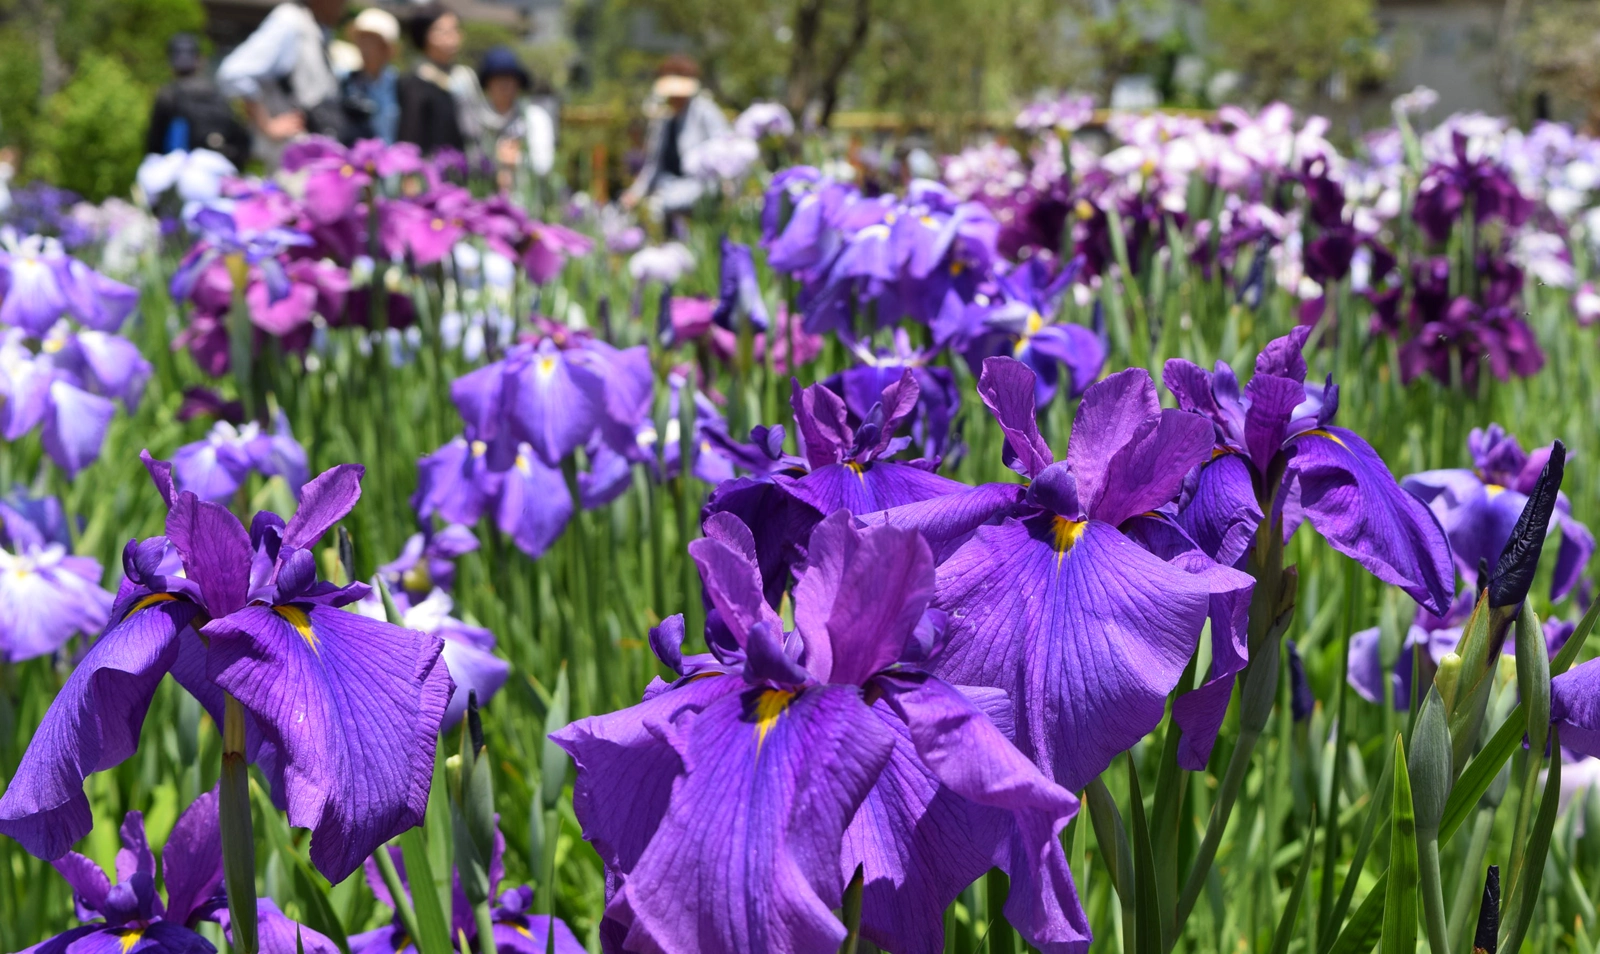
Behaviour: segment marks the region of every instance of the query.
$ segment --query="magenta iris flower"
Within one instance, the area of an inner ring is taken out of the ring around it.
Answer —
[[[864,871],[862,934],[886,949],[924,954],[943,950],[942,912],[959,892],[990,867],[1002,867],[1012,879],[1005,917],[1035,946],[1047,952],[1085,951],[1090,937],[1057,836],[1079,807],[1073,794],[1047,780],[1008,740],[1006,707],[996,692],[958,688],[922,670],[942,639],[943,614],[929,608],[935,582],[932,552],[916,532],[896,527],[861,527],[842,510],[822,522],[808,541],[809,565],[794,592],[796,629],[788,633],[766,600],[750,530],[729,514],[714,515],[691,547],[713,609],[709,655],[682,656],[682,617],[671,618],[651,636],[657,655],[681,677],[670,685],[656,681],[636,707],[575,722],[554,736],[579,766],[573,804],[588,838],[607,865],[608,902],[601,932],[608,949],[702,952],[835,950],[846,930],[832,912],[858,866]]]
[[[1476,427],[1467,438],[1474,469],[1446,469],[1408,475],[1400,485],[1426,502],[1446,531],[1457,571],[1468,585],[1476,588],[1481,565],[1492,574],[1551,451],[1549,446],[1525,453],[1516,438],[1494,423],[1486,430]],[[1564,598],[1578,582],[1595,550],[1595,538],[1587,526],[1572,517],[1570,501],[1564,493],[1558,493],[1551,527],[1560,529],[1561,540],[1551,582],[1550,598],[1554,601]]]
[[[92,859],[68,852],[53,863],[72,887],[78,919],[91,922],[26,949],[22,954],[214,954],[216,948],[194,929],[207,920],[227,922],[217,794],[212,792],[202,795],[179,816],[172,829],[158,866],[146,837],[143,816],[135,810],[128,813],[121,828],[122,847],[116,858],[116,884]],[[336,954],[338,947],[322,934],[287,919],[270,899],[257,900],[261,954]],[[163,875],[167,893],[165,902],[155,888],[157,875]]]
[[[1245,665],[1244,614],[1254,582],[1245,574],[1215,563],[1161,513],[1178,495],[1186,475],[1212,453],[1210,422],[1186,411],[1161,409],[1153,380],[1142,368],[1118,372],[1086,390],[1078,409],[1065,459],[1057,462],[1036,427],[1034,372],[1015,359],[996,357],[986,360],[978,389],[1006,435],[1006,462],[1032,481],[1026,489],[1004,483],[885,513],[885,521],[916,526],[949,556],[939,565],[937,606],[950,615],[949,641],[933,663],[933,672],[957,684],[986,685],[1008,692],[1015,711],[1017,746],[1051,778],[1076,791],[1162,721],[1167,699],[1195,651],[1203,624],[1213,617],[1212,647],[1218,678],[1226,680]],[[1174,711],[1186,742],[1185,764],[1204,763],[1217,727],[1182,706]]]
[[[439,638],[338,610],[368,594],[363,583],[341,587],[318,581],[312,547],[359,499],[362,468],[349,464],[334,468],[305,485],[299,510],[289,522],[270,512],[257,512],[249,531],[224,508],[172,487],[171,466],[145,456],[147,466],[169,508],[166,537],[130,542],[124,552],[125,577],[106,632],[88,651],[48,710],[0,804],[0,830],[40,857],[57,858],[91,829],[92,817],[81,784],[88,774],[118,764],[135,750],[141,725],[158,682],[169,672],[222,724],[225,693],[237,698],[246,712],[247,755],[260,766],[292,825],[313,829],[310,859],[332,882],[344,879],[380,844],[421,821],[432,777],[435,741],[453,687],[445,667],[437,665],[443,646]]]
[[[106,625],[113,596],[99,586],[103,568],[93,558],[71,555],[67,527],[58,501],[54,498],[29,499],[18,496],[0,501],[0,657],[13,663],[58,651],[74,634],[94,635]]]

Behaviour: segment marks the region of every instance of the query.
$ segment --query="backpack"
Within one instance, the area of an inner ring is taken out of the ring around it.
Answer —
[[[175,114],[188,124],[188,149],[204,148],[220,153],[242,169],[249,156],[251,139],[248,131],[238,118],[230,104],[213,81],[204,77],[190,77],[176,83],[172,91],[175,105]]]

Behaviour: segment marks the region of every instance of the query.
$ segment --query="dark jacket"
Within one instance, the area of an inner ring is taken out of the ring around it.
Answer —
[[[426,73],[440,74],[437,68],[426,62],[400,79],[398,93],[400,116],[397,140],[417,144],[423,153],[431,153],[442,147],[449,147],[465,152],[465,142],[459,118],[457,100],[448,88],[426,77]]]
[[[162,87],[155,100],[146,136],[146,153],[166,153],[173,148],[192,149],[204,148],[219,152],[241,169],[249,158],[250,138],[248,131],[238,119],[230,104],[210,77],[198,73],[176,79]],[[182,122],[182,132],[174,135],[172,128],[175,122]]]

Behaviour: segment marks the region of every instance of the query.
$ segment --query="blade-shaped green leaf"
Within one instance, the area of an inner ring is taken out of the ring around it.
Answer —
[[[1271,954],[1286,954],[1289,946],[1307,885],[1315,852],[1317,832],[1316,806],[1313,802],[1309,820],[1305,829],[1305,837],[1307,841],[1298,873],[1273,938]]]
[[[1383,922],[1382,945],[1386,954],[1411,954],[1415,950],[1418,924],[1418,897],[1419,867],[1414,816],[1409,775],[1405,761],[1404,747],[1397,744],[1395,748],[1393,802],[1391,820],[1390,865]]]
[[[1328,949],[1326,954],[1366,954],[1377,940],[1384,920],[1389,874],[1387,870],[1377,881],[1370,892]]]
[[[430,889],[434,882],[426,845],[421,828],[411,828],[399,837],[408,880],[412,888],[412,902],[416,917],[419,935],[416,939],[419,954],[450,954],[452,947],[449,934],[448,921],[437,892]]]
[[[1551,751],[1559,754],[1551,759],[1536,819],[1529,833],[1524,859],[1524,869],[1517,881],[1508,909],[1512,917],[1502,921],[1505,929],[1500,949],[1507,952],[1517,952],[1530,925],[1539,901],[1541,883],[1559,805],[1561,766],[1558,728],[1551,726]],[[1530,764],[1530,774],[1536,768]]]
[[[1134,860],[1134,870],[1136,925],[1136,950],[1143,954],[1157,954],[1160,950],[1161,933],[1160,926],[1161,921],[1155,880],[1154,855],[1136,768],[1131,751],[1126,756],[1129,781],[1130,815],[1132,826],[1132,848]]]

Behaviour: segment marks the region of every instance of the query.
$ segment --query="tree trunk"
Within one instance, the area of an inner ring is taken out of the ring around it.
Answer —
[[[826,128],[837,104],[841,82],[846,71],[864,46],[870,30],[871,20],[871,0],[856,0],[851,35],[837,53],[821,88],[822,106],[818,125]]]

